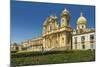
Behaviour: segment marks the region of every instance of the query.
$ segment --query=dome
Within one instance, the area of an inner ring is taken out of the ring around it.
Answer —
[[[53,19],[56,20],[57,18],[57,16],[51,15],[48,17],[47,17],[43,24],[44,26],[50,21]]]
[[[63,11],[63,13],[69,13],[69,11],[65,8]]]
[[[57,16],[55,15],[50,15],[50,18],[53,19],[57,19]]]
[[[77,24],[83,24],[81,23],[86,24],[87,20],[83,15],[83,13],[80,13],[80,16],[77,21]]]

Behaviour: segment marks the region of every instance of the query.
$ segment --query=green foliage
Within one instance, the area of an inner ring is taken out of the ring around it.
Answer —
[[[11,51],[11,55],[13,53],[17,53],[17,51]]]
[[[95,60],[95,51],[91,51],[90,50],[86,51],[53,51],[55,52],[51,51],[42,53],[41,52],[37,52],[33,53],[35,52],[29,52],[29,54],[31,54],[26,56],[27,53],[28,55],[27,51],[24,56],[24,53],[20,53],[22,54],[21,56],[18,52],[16,55],[17,55],[16,58],[14,55],[11,55],[15,57],[13,57],[11,59],[11,65],[16,65],[14,66],[18,65],[16,66],[27,65],[32,65],[45,64],[49,64],[64,63],[79,62],[96,61]],[[22,57],[19,57],[20,56]]]
[[[25,52],[15,53],[11,53],[11,58],[15,58],[26,57],[36,56],[45,55],[52,54],[65,53],[74,52],[72,51],[45,51],[43,52]]]

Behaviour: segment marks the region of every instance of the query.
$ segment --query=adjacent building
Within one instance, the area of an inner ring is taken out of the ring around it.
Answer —
[[[22,49],[22,45],[18,45],[17,43],[13,42],[12,41],[10,47],[12,52],[21,51]]]
[[[83,15],[83,13],[81,13],[80,16],[77,21],[77,25],[76,29],[74,29],[72,36],[72,46],[73,48],[71,49],[76,50],[87,50],[91,49],[91,50],[95,49],[95,29],[93,28],[88,28],[87,23],[88,23],[87,20]]]

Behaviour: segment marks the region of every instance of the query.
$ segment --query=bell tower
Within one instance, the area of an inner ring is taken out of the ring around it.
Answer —
[[[61,14],[61,27],[68,27],[69,26],[70,14],[68,10],[66,9],[64,9]]]
[[[61,20],[60,24],[61,22],[60,31],[60,46],[65,48],[66,50],[70,50],[71,48],[71,38],[72,34],[71,36],[72,28],[70,26],[70,22],[69,24],[70,20],[70,13],[69,12],[66,8],[62,11],[61,16]]]

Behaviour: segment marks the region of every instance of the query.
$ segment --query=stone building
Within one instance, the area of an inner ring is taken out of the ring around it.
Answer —
[[[46,19],[43,25],[43,46],[45,49],[46,50],[53,50],[51,49],[56,50],[61,49],[62,50],[66,50],[64,49],[70,50],[71,48],[71,34],[72,30],[69,24],[70,18],[70,14],[68,10],[66,9],[64,9],[61,14],[61,21],[59,26],[57,16],[54,16],[52,15]]]
[[[22,49],[22,45],[18,45],[17,43],[13,42],[12,42],[10,46],[12,52],[15,51],[21,51]]]
[[[43,41],[42,37],[38,37],[38,38],[25,41],[21,43],[23,47],[22,50],[25,51],[42,51],[43,49]]]
[[[93,28],[88,28],[87,26],[87,22],[88,24],[87,20],[83,15],[83,13],[80,13],[80,16],[77,21],[77,25],[76,29],[74,29],[72,36],[72,46],[73,48],[71,49],[76,50],[84,50],[95,49],[95,44],[96,46],[95,41],[95,29]]]
[[[51,15],[44,21],[43,26],[43,35],[42,36],[35,39],[28,40],[24,42],[22,42],[23,48],[23,50],[32,51],[42,51],[57,50],[70,50],[72,48],[71,44],[71,40],[72,36],[71,38],[72,34],[71,36],[72,29],[69,24],[70,18],[70,14],[68,10],[66,9],[64,9],[61,14],[61,21],[59,25],[57,16]]]
[[[54,15],[49,15],[51,16],[47,17],[43,24],[43,32],[41,37],[36,37],[38,38],[28,40],[21,43],[21,47],[22,46],[20,51],[52,51],[67,50],[82,50],[95,49],[95,29],[93,28],[88,28],[87,24],[87,20],[83,15],[83,13],[80,13],[80,17],[78,19],[76,23],[77,24],[76,29],[72,29],[70,25],[70,18],[71,20],[70,12],[66,9],[64,9],[61,13],[60,22],[58,22],[58,17]]]

